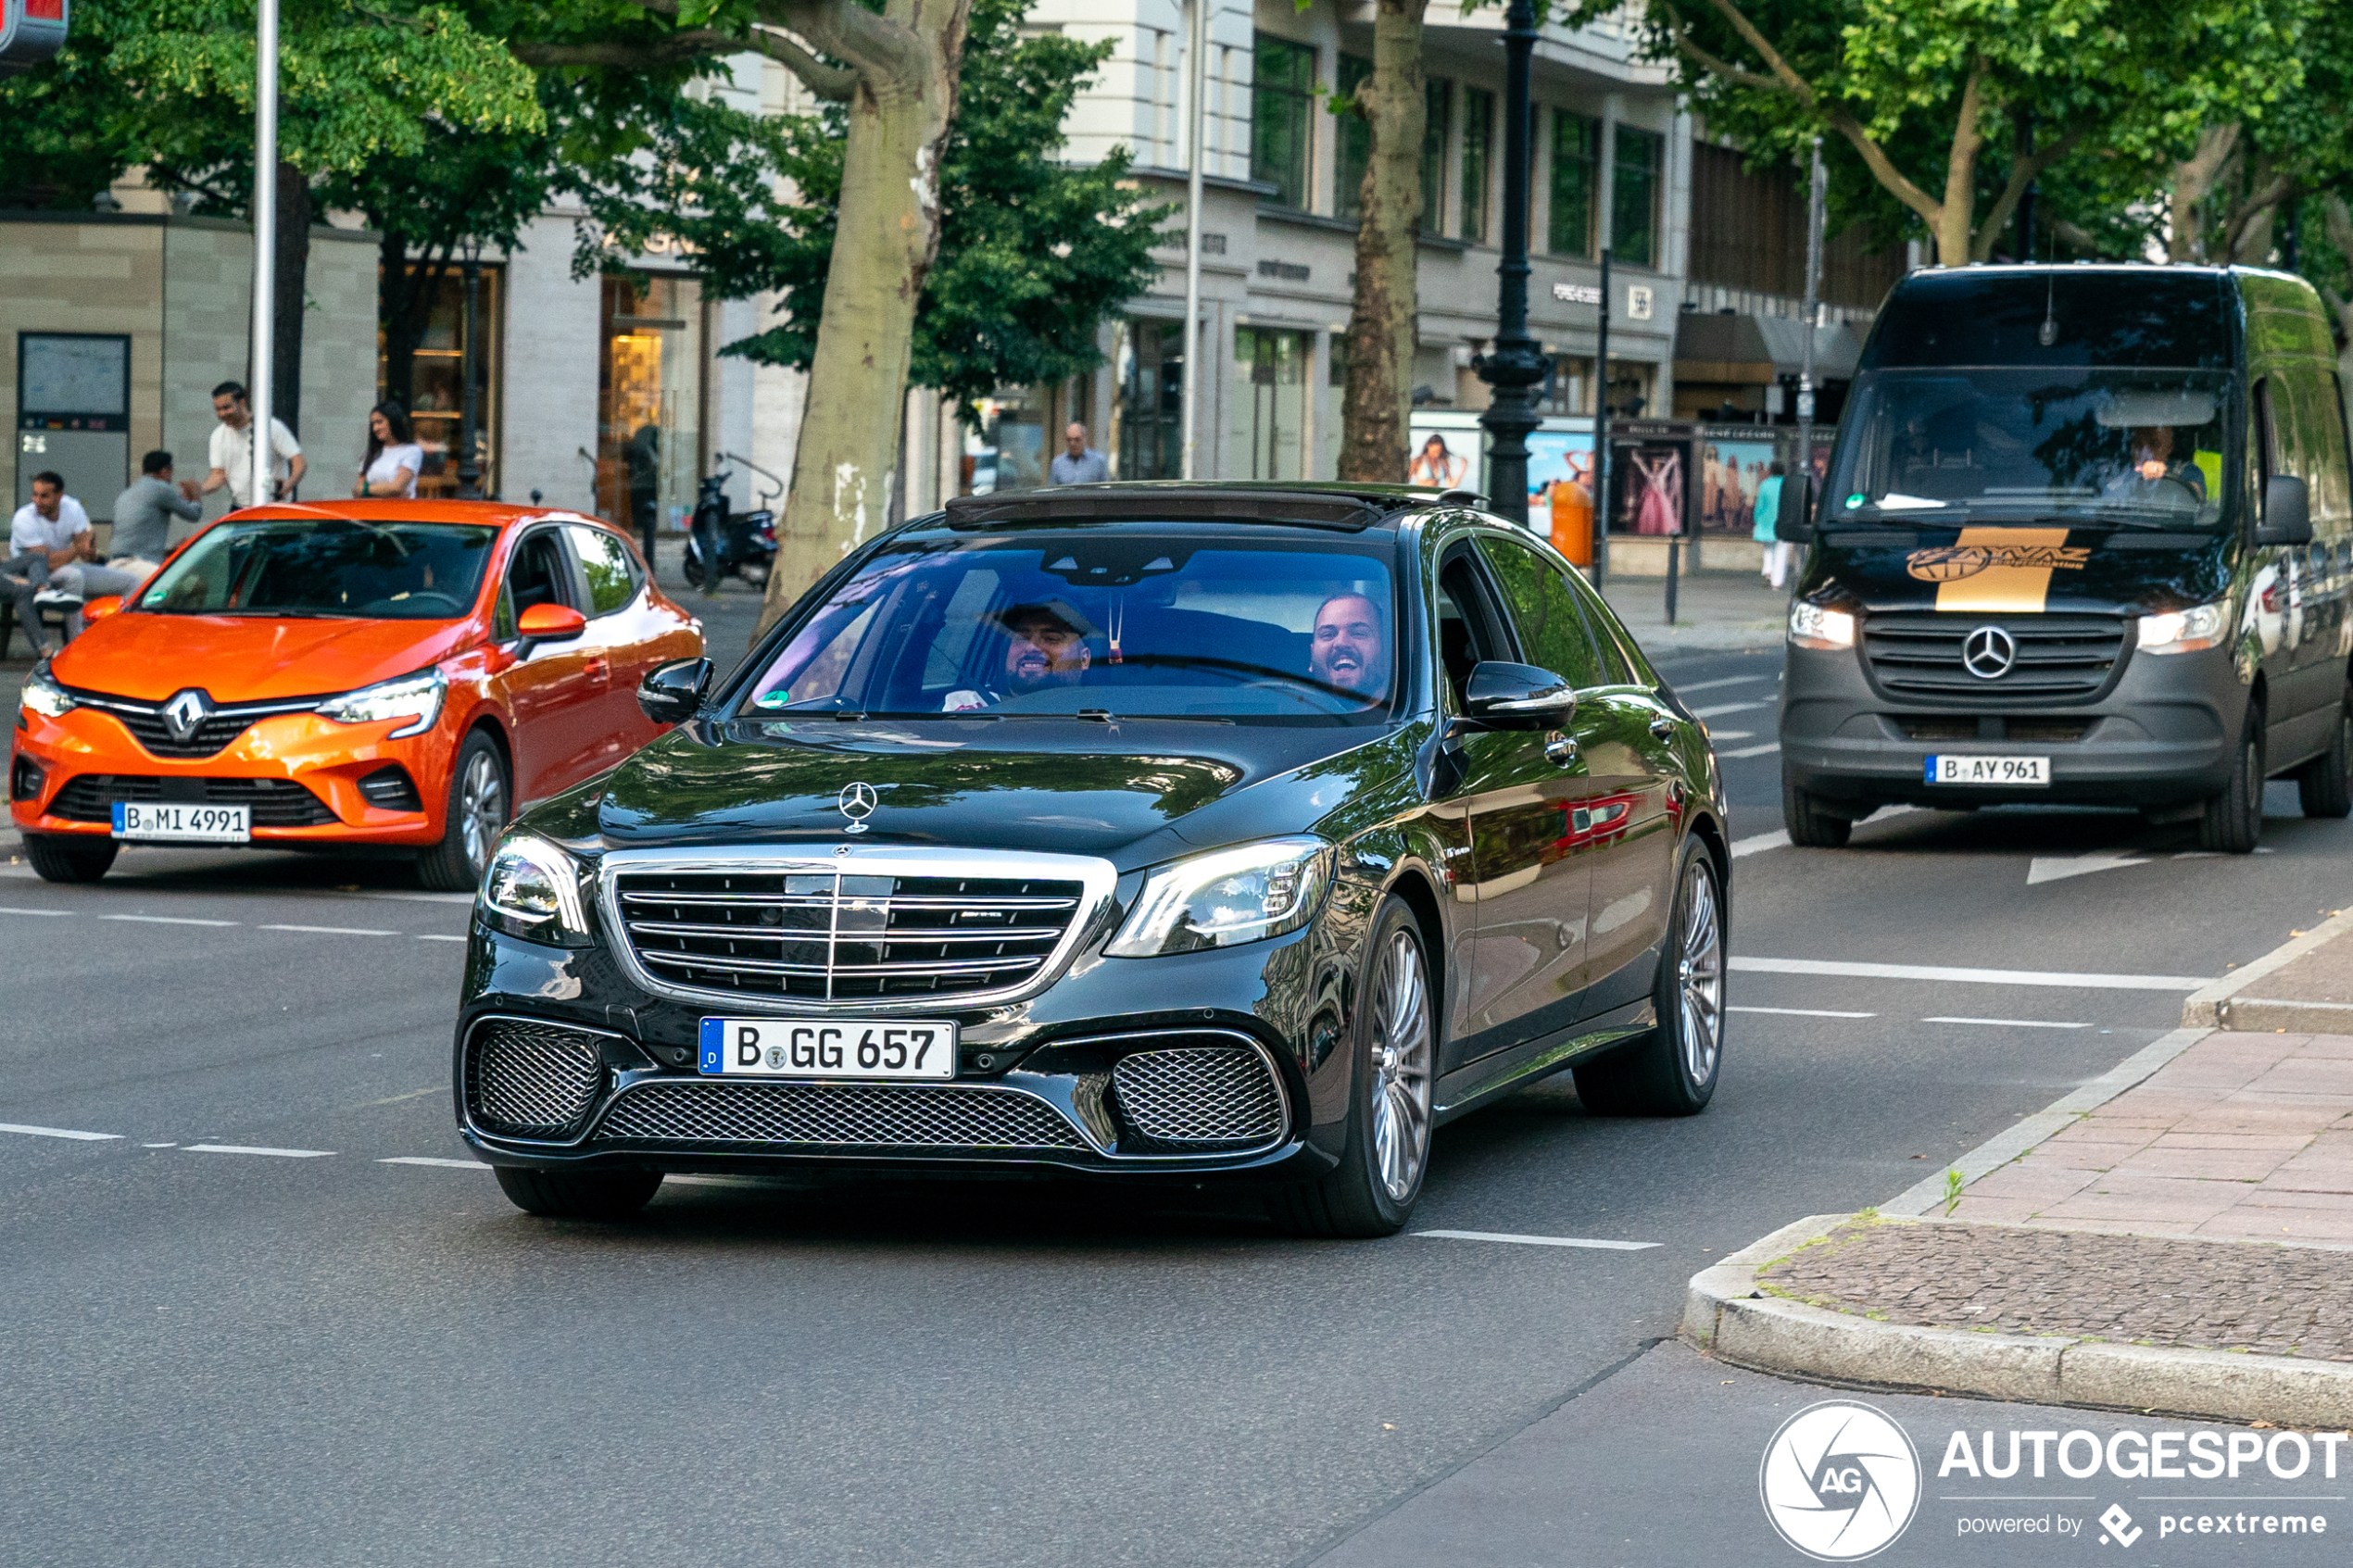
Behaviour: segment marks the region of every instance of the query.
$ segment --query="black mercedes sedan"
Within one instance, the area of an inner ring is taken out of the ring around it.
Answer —
[[[1108,1180],[1255,1181],[1278,1222],[1308,1236],[1385,1236],[1405,1224],[1422,1188],[1438,1124],[1564,1068],[1595,1113],[1682,1116],[1705,1107],[1720,1074],[1730,865],[1723,793],[1706,735],[1593,591],[1541,540],[1475,508],[1476,496],[1371,487],[1125,483],[959,500],[871,541],[822,580],[724,681],[701,659],[654,671],[638,700],[674,731],[609,772],[524,813],[497,847],[476,903],[453,1067],[458,1120],[512,1201],[537,1215],[618,1218],[645,1204],[668,1172],[1068,1174]]]

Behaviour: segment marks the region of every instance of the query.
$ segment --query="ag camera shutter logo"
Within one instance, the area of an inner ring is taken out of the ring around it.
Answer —
[[[1899,1538],[1914,1517],[1921,1491],[1921,1464],[1907,1434],[1889,1417],[1870,1407],[1844,1401],[1827,1401],[1806,1408],[1784,1423],[1768,1443],[1760,1469],[1760,1496],[1768,1518],[1783,1539],[1804,1555],[1820,1562],[1843,1562],[1867,1559]]]

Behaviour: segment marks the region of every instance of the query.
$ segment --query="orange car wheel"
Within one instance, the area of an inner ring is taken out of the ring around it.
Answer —
[[[84,836],[26,832],[22,835],[28,859],[38,876],[52,883],[93,883],[103,877],[115,859],[119,847],[115,840]]]
[[[511,797],[505,761],[496,742],[485,731],[477,730],[466,738],[453,769],[442,842],[418,856],[419,878],[426,887],[440,891],[474,892],[498,839],[511,815]]]

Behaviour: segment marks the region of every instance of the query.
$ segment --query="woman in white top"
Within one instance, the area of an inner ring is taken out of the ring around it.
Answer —
[[[415,498],[423,458],[421,445],[413,442],[409,420],[396,402],[385,401],[371,412],[370,437],[366,457],[353,493],[355,497]]]

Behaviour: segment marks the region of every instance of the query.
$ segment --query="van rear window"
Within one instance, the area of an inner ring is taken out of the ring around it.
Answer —
[[[1961,271],[1913,275],[1897,287],[1884,306],[1860,361],[1862,370],[1947,367],[2229,369],[2231,359],[2229,296],[2224,279],[2214,273],[2181,274],[2152,267],[2031,272]]]

